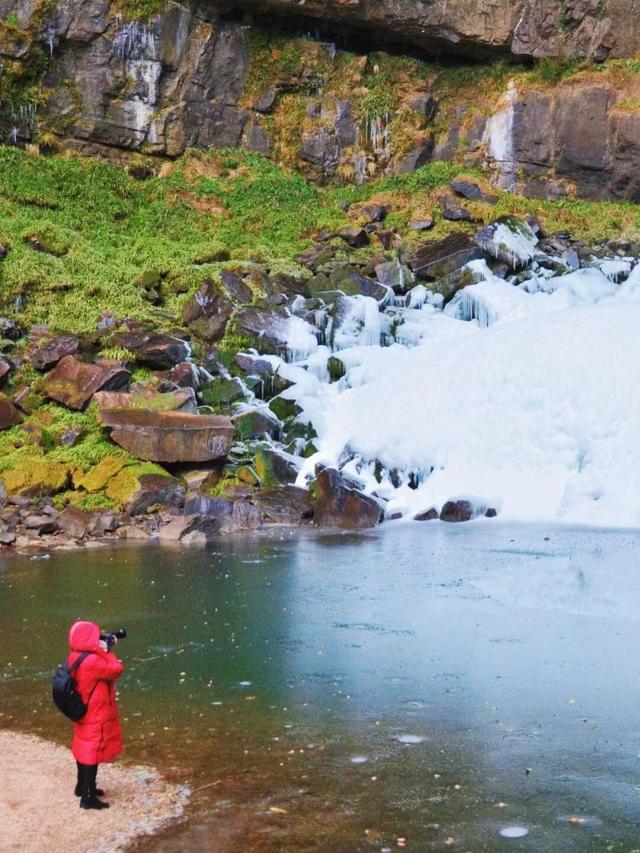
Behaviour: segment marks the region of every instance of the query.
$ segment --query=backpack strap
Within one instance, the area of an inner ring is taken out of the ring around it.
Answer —
[[[92,652],[85,651],[80,654],[78,658],[71,667],[67,668],[70,675],[76,670],[79,666]],[[91,690],[89,695],[85,704],[88,707],[93,694],[100,680],[98,679]]]
[[[70,676],[79,666],[92,652],[85,651],[81,653],[77,659],[68,669]]]

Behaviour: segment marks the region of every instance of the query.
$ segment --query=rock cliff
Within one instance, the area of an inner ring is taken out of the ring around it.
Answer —
[[[532,58],[571,56],[583,58],[630,57],[637,52],[640,39],[640,7],[637,0],[507,0],[457,0],[332,0],[240,0],[240,5],[255,11],[308,17],[335,28],[343,26],[366,32],[380,41],[418,48],[423,52],[484,57],[498,54]]]
[[[17,144],[68,145],[89,154],[177,157],[189,148],[246,147],[323,183],[360,183],[379,176],[410,171],[435,159],[487,168],[499,186],[535,196],[554,198],[573,193],[588,198],[638,199],[636,166],[640,143],[640,64],[631,58],[640,46],[640,0],[573,0],[518,3],[494,0],[425,3],[414,0],[245,0],[241,3],[162,3],[145,23],[107,0],[0,0],[0,56],[3,74],[0,95],[0,140]],[[440,65],[436,57],[462,54],[485,59],[481,62]],[[411,57],[374,49],[394,44],[421,54]],[[282,24],[279,30],[266,22],[266,14]],[[513,64],[517,60],[540,60],[534,65]],[[140,158],[138,169],[154,168]],[[510,60],[487,60],[493,54]]]

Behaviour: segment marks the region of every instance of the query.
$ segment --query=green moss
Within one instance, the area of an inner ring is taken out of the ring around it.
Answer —
[[[2,472],[1,477],[7,492],[11,495],[24,495],[32,497],[39,497],[45,495],[52,495],[65,489],[69,482],[71,471],[70,466],[59,463],[53,463],[47,460],[30,455],[22,457],[19,465]]]
[[[143,22],[149,22],[153,18],[161,14],[166,8],[168,4],[166,0],[115,0],[111,8],[112,14],[117,14],[129,20],[133,20]]]
[[[223,377],[216,377],[200,390],[200,395],[203,403],[216,408],[229,406],[233,403],[244,399],[245,394],[239,379],[227,379]]]
[[[571,76],[577,72],[581,67],[580,63],[576,60],[570,59],[543,59],[537,65],[531,77],[545,83],[554,85]]]
[[[122,470],[126,463],[126,459],[119,455],[107,455],[98,464],[89,470],[86,474],[75,481],[75,485],[89,492],[98,492],[102,491],[111,479]]]
[[[165,469],[155,463],[146,462],[130,465],[122,469],[108,481],[105,490],[106,497],[119,509],[123,509],[140,488],[140,477],[146,474],[152,474],[169,477],[171,476]]]

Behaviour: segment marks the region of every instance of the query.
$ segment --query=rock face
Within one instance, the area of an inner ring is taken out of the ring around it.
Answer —
[[[372,32],[380,41],[415,46],[430,54],[461,54],[478,58],[499,54],[538,58],[563,55],[574,56],[630,56],[640,40],[640,24],[633,0],[611,0],[603,6],[595,0],[566,0],[562,3],[552,0],[476,0],[472,3],[433,0],[429,2],[400,2],[394,0],[297,0],[241,0],[240,5],[255,11],[310,17],[327,22],[331,28],[351,27],[355,30]]]
[[[60,403],[71,409],[78,410],[85,410],[95,393],[102,390],[118,390],[127,386],[130,378],[129,372],[123,368],[94,364],[90,364],[80,361],[73,356],[66,356],[57,365],[46,378],[44,384],[45,393],[48,398]]]
[[[171,463],[184,462],[206,462],[224,458],[229,452],[235,428],[229,418],[222,416],[187,414],[169,411],[121,410],[101,410],[100,417],[102,424],[111,428],[111,438],[118,444],[142,460]]]
[[[337,470],[329,468],[320,473],[313,484],[315,498],[313,514],[314,523],[321,526],[351,529],[367,529],[375,526],[382,520],[383,512],[379,503],[373,498],[367,496],[350,487],[345,479]]]
[[[146,25],[128,20],[106,0],[52,0],[43,32],[41,5],[19,0],[0,0],[0,19],[15,19],[20,37],[0,39],[0,58],[32,71],[46,31],[51,57],[42,79],[47,107],[0,117],[0,139],[27,142],[48,123],[59,133],[62,124],[73,148],[112,155],[119,149],[176,157],[190,147],[241,147],[278,157],[283,140],[296,149],[296,167],[317,181],[364,180],[384,174],[413,170],[433,160],[458,159],[491,167],[498,185],[536,196],[554,197],[573,192],[591,198],[639,199],[637,161],[640,150],[640,123],[635,75],[609,83],[590,71],[555,86],[528,84],[523,91],[508,87],[479,111],[473,95],[446,120],[447,129],[440,132],[434,123],[439,103],[451,95],[430,80],[413,81],[421,91],[396,92],[392,113],[411,114],[416,134],[394,129],[386,119],[372,125],[359,119],[358,85],[345,97],[325,96],[327,77],[343,68],[330,43],[333,39],[352,48],[363,43],[363,34],[373,50],[390,42],[424,54],[454,56],[604,60],[635,57],[640,47],[640,18],[636,0],[418,0],[215,0],[170,5]],[[294,31],[307,34],[311,25],[326,27],[325,53],[318,69],[296,71],[256,93],[252,75],[264,57],[256,56],[252,35],[276,14]],[[247,301],[249,296],[207,288],[200,293],[204,304],[189,304],[186,314],[202,338],[218,340],[234,305]],[[294,94],[305,118],[286,130],[296,144],[280,139],[274,124],[264,116],[289,109],[283,94]],[[344,239],[369,240],[368,229],[356,228]],[[251,25],[239,22],[243,11],[256,14]],[[371,57],[361,56],[363,70]]]

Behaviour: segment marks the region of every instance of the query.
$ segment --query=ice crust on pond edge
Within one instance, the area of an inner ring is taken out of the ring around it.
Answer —
[[[301,419],[314,424],[318,452],[304,462],[298,482],[305,485],[318,462],[336,466],[359,480],[364,490],[387,500],[387,511],[410,517],[434,505],[439,510],[448,499],[463,498],[483,507],[496,507],[502,518],[640,527],[640,445],[637,440],[640,412],[640,268],[636,266],[621,284],[615,282],[622,264],[595,263],[592,267],[554,276],[543,270],[518,286],[493,275],[483,260],[470,263],[478,283],[463,289],[443,312],[424,297],[406,300],[410,308],[400,309],[390,347],[372,344],[372,317],[346,327],[333,350],[319,344],[305,361],[278,365],[281,374],[294,383],[284,394],[303,408]],[[343,361],[345,376],[330,384],[325,361],[332,354]],[[388,324],[380,313],[382,335]]]

